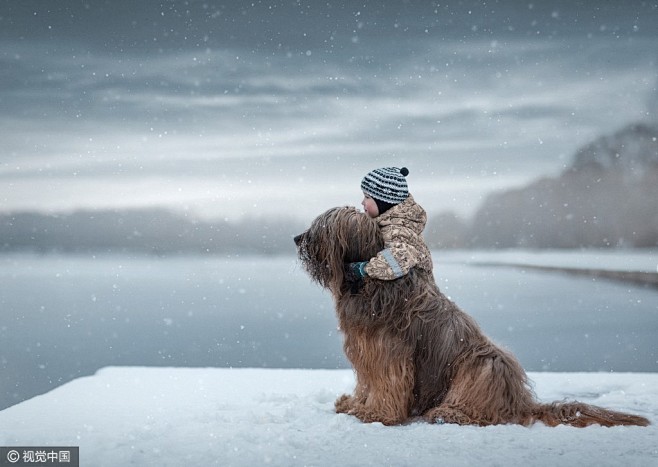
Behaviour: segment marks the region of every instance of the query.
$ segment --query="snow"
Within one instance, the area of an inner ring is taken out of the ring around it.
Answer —
[[[351,370],[339,370],[106,367],[92,376],[77,379],[46,394],[0,411],[0,446],[22,446],[29,445],[80,446],[81,465],[111,466],[140,465],[174,466],[189,465],[396,465],[531,465],[535,466],[582,465],[614,466],[621,465],[658,466],[658,375],[654,373],[530,373],[538,396],[542,401],[574,399],[649,417],[653,424],[648,427],[590,427],[583,429],[561,426],[554,429],[538,424],[528,428],[517,426],[479,427],[417,423],[395,427],[362,423],[353,417],[333,412],[333,402],[338,395],[353,390],[354,380]]]

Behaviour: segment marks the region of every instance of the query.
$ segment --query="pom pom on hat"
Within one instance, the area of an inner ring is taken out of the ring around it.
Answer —
[[[370,172],[362,179],[361,186],[362,191],[374,199],[393,205],[398,204],[406,199],[409,195],[407,183],[405,177],[409,174],[409,170],[405,167],[401,168],[391,167],[387,167],[374,170]]]

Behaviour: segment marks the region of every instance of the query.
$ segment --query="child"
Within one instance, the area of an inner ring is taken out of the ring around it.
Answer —
[[[423,208],[417,204],[409,193],[405,177],[410,173],[407,168],[388,167],[373,170],[364,177],[361,183],[361,188],[364,194],[362,204],[367,215],[376,219],[383,235],[385,249],[368,261],[348,264],[347,279],[353,290],[358,290],[361,280],[366,276],[382,280],[392,280],[404,276],[414,267],[432,273],[432,262],[430,252],[422,237],[422,232],[425,226],[427,217]]]

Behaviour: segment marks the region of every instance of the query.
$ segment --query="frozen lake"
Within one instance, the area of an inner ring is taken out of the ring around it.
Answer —
[[[0,370],[0,410],[103,367],[120,365],[196,367],[348,368],[329,294],[310,282],[293,257],[178,257],[168,258],[113,256],[5,255],[0,258]],[[513,351],[528,371],[601,371],[658,372],[658,290],[598,279],[502,267],[483,267],[473,263],[472,253],[435,253],[435,275],[441,289],[476,319],[489,336]],[[605,261],[615,264],[630,264],[619,255],[606,254]],[[553,264],[571,261],[566,257],[552,256]],[[655,256],[643,257],[648,268],[655,263]]]

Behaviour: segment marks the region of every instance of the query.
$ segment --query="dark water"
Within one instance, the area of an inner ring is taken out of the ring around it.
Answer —
[[[309,281],[292,257],[180,258],[39,256],[15,255],[0,258],[0,372],[0,410],[109,365],[209,367],[348,368],[330,296]],[[658,291],[600,280],[501,268],[488,268],[436,262],[435,271],[441,289],[476,319],[488,335],[514,352],[528,371],[658,371]]]

